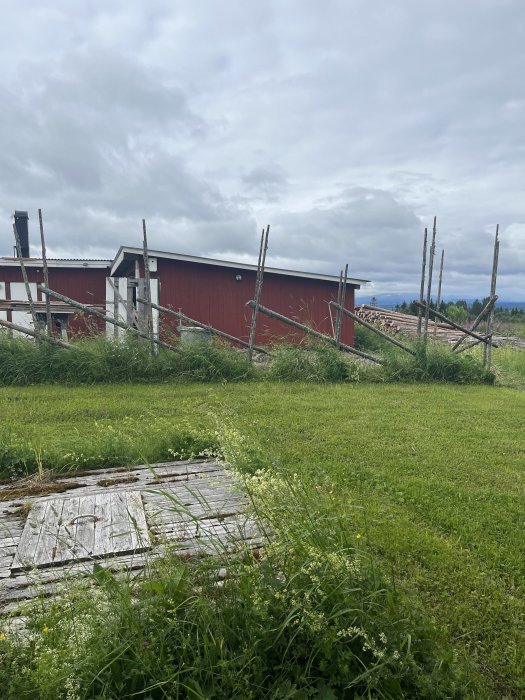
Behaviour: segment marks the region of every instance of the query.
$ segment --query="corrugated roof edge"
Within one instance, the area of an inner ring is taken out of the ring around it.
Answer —
[[[103,268],[109,268],[113,260],[107,259],[77,259],[55,258],[47,258],[48,267],[59,267],[82,268],[88,267]],[[19,259],[10,257],[0,257],[0,266],[16,267],[20,266]],[[43,263],[42,258],[23,258],[25,267],[42,267]]]
[[[88,267],[103,268],[111,268],[110,276],[114,276],[119,267],[124,261],[126,254],[135,257],[141,258],[144,251],[140,248],[121,246],[118,251],[113,261],[109,259],[48,258],[48,267],[57,267],[84,268]],[[231,261],[172,253],[154,250],[149,250],[150,257],[160,257],[169,259],[254,271],[258,270],[256,265]],[[264,270],[270,274],[276,274],[335,282],[339,280],[339,276],[269,267]],[[11,257],[0,257],[0,265],[10,266],[19,266],[19,259]],[[41,267],[43,263],[42,258],[26,258],[23,263],[28,267]],[[366,279],[356,278],[348,278],[348,284],[358,287],[371,281]]]
[[[241,269],[256,271],[258,266],[251,264],[193,256],[154,250],[148,251],[150,257],[158,257],[189,262]],[[276,274],[322,280],[333,282],[339,282],[339,276],[316,273],[311,273],[299,271],[266,267],[264,273]],[[135,257],[142,258],[144,251],[140,248],[121,246],[113,262],[111,269],[111,276],[114,276],[118,269],[124,261],[126,253],[130,254],[131,260]],[[358,287],[362,284],[370,283],[370,280],[357,278],[348,278],[348,284]]]

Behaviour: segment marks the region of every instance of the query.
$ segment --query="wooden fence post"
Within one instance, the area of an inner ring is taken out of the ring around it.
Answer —
[[[255,302],[252,313],[252,318],[249,337],[248,358],[250,362],[252,359],[255,340],[257,319],[259,308],[259,304],[263,283],[266,254],[268,246],[268,239],[270,227],[268,224],[267,229],[262,231],[260,247],[256,280],[255,297]]]
[[[496,291],[497,273],[499,257],[499,224],[497,224],[494,244],[493,263],[491,281],[491,297],[495,296]],[[491,338],[494,318],[494,307],[493,305],[488,316],[487,325],[487,336]],[[489,370],[491,365],[491,354],[492,344],[486,344],[484,348],[484,364],[486,360]]]
[[[42,211],[39,207],[38,211],[41,242],[42,258],[43,265],[44,285],[49,288],[49,280],[46,248],[42,215]],[[48,296],[45,294],[46,310],[46,327],[48,336],[52,336],[53,334],[50,300]]]
[[[22,255],[22,251],[20,239],[15,219],[13,222],[13,230],[14,232],[18,259],[20,263],[27,296],[33,323],[35,334],[37,341],[40,339],[40,335],[38,323],[28,278],[27,273]]]
[[[150,337],[151,349],[152,355],[155,351],[155,346],[151,300],[150,277],[149,261],[147,236],[145,219],[142,219],[143,235],[143,255],[144,267],[145,289],[145,297],[147,301],[146,309],[147,329],[147,335]]]
[[[423,303],[424,299],[425,278],[426,268],[427,249],[428,235],[428,231],[425,227],[424,234],[423,252],[422,261],[421,277],[420,292],[420,303]],[[418,309],[418,317],[417,334],[419,339],[421,337],[422,321],[422,316],[421,309]]]
[[[346,290],[348,274],[348,263],[345,267],[344,274],[341,270],[341,287],[340,298],[338,301],[340,308],[337,309],[336,324],[336,335],[335,335],[337,344],[336,347],[339,348],[342,329],[342,324],[343,314],[342,310],[345,306]]]
[[[444,260],[444,249],[442,250],[439,276],[437,297],[436,300],[436,309],[439,311],[440,304],[441,300],[442,280]],[[437,329],[437,320],[434,323],[434,329],[433,334],[434,340],[436,339]]]
[[[428,327],[430,304],[431,298],[432,280],[433,266],[435,251],[436,229],[437,217],[434,216],[432,239],[429,258],[429,273],[428,278],[427,299],[427,303],[425,311],[424,334],[424,342],[426,345],[428,334]]]

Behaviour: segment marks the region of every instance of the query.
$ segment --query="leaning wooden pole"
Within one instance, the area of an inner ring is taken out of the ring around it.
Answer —
[[[480,340],[476,340],[472,341],[468,344],[464,344],[461,348],[456,351],[455,350],[456,354],[459,354],[466,351],[471,349],[482,342],[484,342]],[[488,336],[484,339],[488,341]]]
[[[488,338],[480,335],[456,323],[448,318],[444,315],[437,311],[429,308],[426,304],[420,304],[419,302],[415,302],[416,306],[421,307],[425,311],[429,310],[438,318],[442,320],[452,327],[486,344],[492,341]],[[492,343],[493,347],[498,347],[496,343]]]
[[[342,278],[340,298],[338,302],[341,308],[337,308],[336,327],[336,345],[339,349],[341,336],[343,315],[342,310],[345,306],[346,293],[346,289],[348,276],[348,264],[346,264],[344,274],[342,273]]]
[[[119,327],[135,335],[148,340],[151,339],[149,335],[138,330],[117,319],[113,319],[102,313],[96,309],[87,305],[81,303],[68,297],[43,286],[39,286],[42,292],[48,294],[52,297],[60,300],[80,310],[90,314],[103,321]],[[167,349],[178,351],[175,347],[158,339],[154,338],[154,343]]]
[[[49,280],[45,239],[42,214],[42,211],[39,207],[38,211],[40,232],[43,269],[44,283],[45,287],[49,287]],[[53,335],[51,311],[51,306],[49,297],[45,294],[46,310],[46,327],[48,337]]]
[[[432,283],[433,265],[435,253],[436,227],[437,219],[435,215],[433,225],[432,240],[429,257],[428,285],[427,290],[427,300],[425,312],[424,331],[424,342],[426,345],[428,334],[428,328],[430,304],[431,299]]]
[[[489,300],[485,306],[476,318],[470,330],[474,330],[478,327],[485,317],[490,311],[497,299],[497,295],[493,295]],[[468,336],[464,335],[458,339],[454,345],[452,346],[452,350],[456,350],[461,344]]]
[[[499,224],[497,224],[494,243],[493,262],[491,278],[491,297],[495,295],[496,290],[497,274],[499,255]],[[487,336],[491,337],[494,318],[494,307],[493,305],[487,319],[487,326],[486,328]],[[484,364],[486,363],[488,368],[490,369],[491,363],[491,345],[485,345],[484,352]]]
[[[268,239],[270,226],[268,225],[266,229],[262,231],[260,247],[256,281],[255,298],[255,302],[252,313],[252,318],[249,337],[248,358],[250,362],[252,360],[256,333],[257,317],[259,309],[259,304],[263,283],[265,262],[268,245]]]
[[[79,350],[76,347],[53,337],[39,335],[38,333],[26,327],[6,321],[0,319],[0,326],[4,326],[10,330],[22,333],[65,349],[70,349]]]
[[[18,259],[20,263],[27,296],[35,332],[35,338],[39,340],[41,336],[39,330],[37,318],[34,305],[27,273],[22,255],[22,251],[20,239],[15,219],[13,223],[13,227],[15,238]]]
[[[241,339],[219,330],[211,326],[212,325],[202,323],[191,318],[181,312],[173,311],[175,310],[151,302],[152,307],[162,313],[166,314],[190,324],[210,331],[212,334],[242,346],[248,348],[249,344]],[[254,349],[258,352],[270,355],[272,354],[268,350],[254,345]],[[136,302],[144,304],[148,302],[143,299],[138,297]]]
[[[347,316],[381,337],[407,352],[415,356],[416,352],[391,336],[385,333],[373,325],[362,319],[357,315],[349,310],[341,307],[333,301],[329,301],[329,305],[334,307],[341,311],[341,313]]]
[[[445,252],[443,248],[441,256],[440,268],[438,285],[438,289],[436,301],[436,308],[438,311],[440,306],[441,300],[442,282],[444,259],[444,254]],[[435,322],[434,325],[433,337],[436,339],[437,329],[437,322]]]
[[[119,295],[117,286],[111,278],[106,278],[109,284],[113,291],[113,318],[117,319],[119,316]],[[118,340],[118,327],[114,325],[113,328],[113,340],[116,341]]]
[[[337,297],[337,304],[341,306],[342,296],[343,272],[341,268],[339,277]],[[337,328],[340,316],[340,312],[336,310],[336,316],[335,327],[333,321],[331,319],[332,331],[335,339],[337,336]],[[331,313],[331,308],[330,311]],[[332,315],[331,318],[332,319]]]
[[[420,290],[420,303],[423,303],[424,299],[425,282],[426,270],[427,246],[428,240],[428,231],[425,227],[424,234],[423,252],[422,261],[421,277]],[[419,339],[421,337],[422,321],[422,316],[421,309],[418,309],[418,317],[417,334]]]
[[[155,343],[151,302],[150,274],[147,237],[146,224],[145,219],[142,219],[143,235],[143,259],[145,283],[145,297],[147,301],[146,309],[147,331],[150,340],[152,355],[155,351]]]
[[[259,304],[259,311],[269,317],[282,322],[304,332],[305,333],[321,339],[332,345],[336,345],[336,341],[333,337],[326,335],[307,326],[295,321]],[[378,364],[384,364],[383,360],[354,349],[346,344],[340,343],[340,349]],[[246,305],[253,309],[255,305],[255,300],[248,301]]]

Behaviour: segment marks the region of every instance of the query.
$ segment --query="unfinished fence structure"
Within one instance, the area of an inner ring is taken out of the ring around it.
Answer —
[[[257,266],[151,251],[148,245],[146,221],[142,220],[142,248],[121,247],[114,261],[70,261],[82,265],[84,279],[97,273],[90,302],[72,282],[69,294],[51,284],[49,270],[57,261],[48,262],[42,212],[38,210],[41,254],[35,276],[35,259],[29,258],[27,212],[14,212],[15,257],[11,261],[21,273],[21,281],[0,282],[0,326],[43,342],[67,349],[76,347],[69,342],[68,331],[73,319],[88,318],[98,332],[105,331],[109,340],[121,340],[129,334],[147,340],[153,353],[160,347],[173,351],[180,349],[173,336],[187,328],[203,329],[203,337],[215,336],[245,351],[251,361],[257,353],[271,355],[271,346],[276,340],[298,342],[307,337],[318,338],[342,351],[366,361],[381,364],[382,358],[355,349],[353,339],[354,322],[361,325],[403,351],[415,355],[415,350],[400,336],[419,340],[425,345],[429,340],[447,343],[454,352],[461,352],[480,343],[484,348],[484,362],[490,367],[492,347],[497,347],[493,332],[499,250],[499,225],[495,236],[489,301],[471,325],[460,325],[438,311],[441,299],[445,250],[441,251],[436,301],[432,304],[438,221],[435,216],[431,232],[424,230],[418,315],[414,316],[369,305],[354,309],[354,293],[365,280],[348,277],[348,263],[340,272],[339,277],[265,267],[271,227],[262,229]],[[311,318],[304,319],[306,308]],[[13,291],[23,298],[14,299]]]
[[[159,346],[176,352],[178,345],[174,337],[189,329],[203,329],[202,337],[218,337],[247,352],[249,357],[271,353],[271,346],[277,342],[300,342],[301,338],[316,332],[323,337],[331,337],[333,325],[328,302],[341,300],[341,279],[335,276],[266,267],[266,258],[270,226],[262,230],[258,266],[151,250],[148,244],[146,220],[142,220],[142,244],[140,248],[121,247],[114,260],[48,260],[42,212],[39,211],[41,258],[31,258],[28,243],[27,212],[14,212],[15,254],[13,258],[0,258],[0,324],[13,333],[31,337],[38,341],[72,349],[71,335],[105,332],[108,340],[121,340],[130,334],[148,340],[154,353]],[[337,345],[346,353],[353,345],[353,322],[343,324],[338,320]],[[345,277],[344,294],[350,308],[354,309],[354,292],[367,280]],[[274,310],[273,316],[258,308]],[[255,308],[246,304],[253,300]]]
[[[441,253],[436,302],[432,304],[433,269],[436,251],[437,225],[437,218],[434,217],[430,247],[428,245],[428,228],[424,230],[420,285],[420,299],[415,303],[418,310],[417,316],[387,309],[372,305],[363,304],[353,316],[356,321],[404,350],[413,354],[412,349],[395,340],[398,335],[415,338],[426,344],[430,336],[434,341],[447,343],[453,352],[462,352],[479,344],[484,344],[484,363],[490,368],[491,360],[491,348],[499,346],[493,333],[494,310],[497,299],[496,288],[499,253],[499,223],[496,227],[489,298],[483,309],[469,327],[460,324],[447,317],[439,311],[442,295],[443,268],[445,251]],[[485,332],[475,332],[478,327],[485,325]]]

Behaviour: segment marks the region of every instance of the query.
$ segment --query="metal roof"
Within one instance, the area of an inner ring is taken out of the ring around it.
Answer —
[[[148,250],[149,257],[161,258],[201,264],[245,270],[257,271],[257,265],[180,254],[154,250]],[[113,262],[111,269],[111,276],[117,276],[119,272],[126,263],[133,260],[142,259],[144,250],[140,248],[121,246]],[[339,276],[305,272],[285,269],[266,267],[265,273],[282,275],[334,282],[339,282]],[[347,283],[357,287],[370,281],[358,278],[348,278]]]
[[[84,268],[88,267],[95,268],[110,268],[112,261],[108,259],[69,259],[47,258],[48,267]],[[20,267],[20,262],[19,258],[7,257],[0,257],[0,266],[15,267]],[[23,258],[24,265],[27,267],[43,267],[43,262],[42,258]]]
[[[113,260],[106,259],[47,258],[47,263],[50,268],[62,267],[67,268],[111,268],[110,276],[117,276],[119,272],[126,263],[132,260],[143,259],[143,248],[121,246]],[[172,260],[245,270],[257,271],[256,265],[225,260],[186,255],[155,250],[148,250],[149,257],[162,258]],[[265,273],[335,282],[339,282],[339,276],[278,268],[266,267]],[[0,257],[0,266],[19,267],[20,263],[18,258],[8,257]],[[24,258],[25,267],[42,267],[43,263],[42,258]],[[348,283],[357,288],[371,280],[357,278],[348,278]]]

